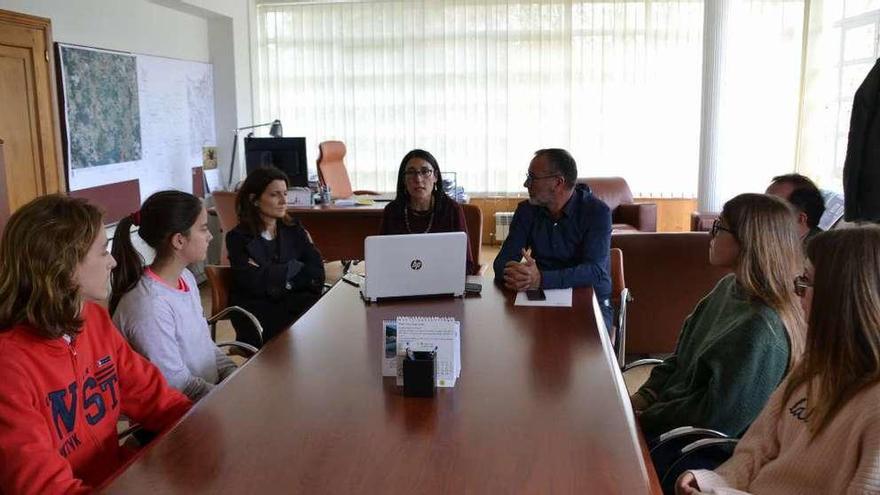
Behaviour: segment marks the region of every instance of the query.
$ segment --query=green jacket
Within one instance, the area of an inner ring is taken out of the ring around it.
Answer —
[[[721,279],[713,290],[699,302],[693,313],[686,319],[674,354],[653,369],[650,378],[636,393],[647,403],[639,418],[644,434],[650,438],[680,426],[694,426],[714,429],[736,437],[740,437],[762,409],[788,369],[790,350],[789,337],[779,316],[775,311],[762,303],[750,300],[738,286],[733,274]]]

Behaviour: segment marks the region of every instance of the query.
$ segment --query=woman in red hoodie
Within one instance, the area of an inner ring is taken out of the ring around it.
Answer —
[[[54,195],[34,199],[11,216],[0,241],[0,369],[4,370],[0,384],[0,494],[42,494],[90,492],[125,463],[130,453],[118,446],[116,424],[121,413],[150,431],[161,432],[176,422],[192,405],[186,397],[168,386],[157,368],[132,351],[113,324],[106,310],[95,302],[107,299],[110,272],[116,263],[107,250],[108,243],[100,210],[83,200]]]

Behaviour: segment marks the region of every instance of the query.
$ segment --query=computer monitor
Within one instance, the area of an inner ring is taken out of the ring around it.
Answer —
[[[246,137],[244,141],[245,147],[246,169],[248,174],[259,167],[273,166],[284,172],[288,177],[290,187],[308,187],[308,171],[306,153],[306,139],[302,137]]]

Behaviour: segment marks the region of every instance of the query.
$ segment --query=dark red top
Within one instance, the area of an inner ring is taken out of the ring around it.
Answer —
[[[444,194],[443,199],[436,201],[432,212],[418,212],[408,209],[408,216],[405,217],[405,202],[397,200],[391,201],[384,209],[380,234],[383,235],[433,233],[448,232],[464,232],[469,236],[463,210],[460,205]],[[467,248],[467,273],[471,275],[476,274],[476,266],[470,244],[468,239]]]

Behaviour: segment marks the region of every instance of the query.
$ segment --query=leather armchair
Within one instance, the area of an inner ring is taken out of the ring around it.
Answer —
[[[635,203],[630,189],[625,179],[618,177],[604,177],[602,178],[579,178],[576,182],[587,184],[595,195],[609,206],[612,212],[613,231],[628,231],[657,232],[657,206],[653,203]]]
[[[691,212],[691,221],[690,230],[693,232],[710,232],[714,222],[721,214],[711,212],[707,213],[699,212]]]

